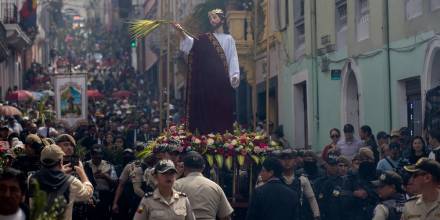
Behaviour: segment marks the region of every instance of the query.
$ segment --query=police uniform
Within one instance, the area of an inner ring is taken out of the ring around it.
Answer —
[[[168,201],[160,194],[158,188],[152,193],[146,193],[144,197],[141,201],[139,206],[133,219],[136,220],[186,220],[195,220],[194,214],[193,212],[186,194],[179,192],[173,190],[173,195],[170,201]]]
[[[183,162],[186,169],[191,171],[184,177],[177,180],[174,185],[175,190],[183,192],[187,194],[195,215],[197,219],[210,220],[214,220],[217,218],[225,218],[229,216],[233,213],[233,209],[228,201],[226,196],[222,188],[218,184],[203,176],[201,171],[205,165],[205,159],[196,151],[186,153],[183,158]]]
[[[121,174],[119,179],[121,182],[125,182],[129,180],[133,185],[133,189],[135,194],[140,197],[144,196],[145,192],[142,190],[143,178],[143,170],[141,164],[142,163],[138,160],[126,165]]]
[[[403,192],[402,186],[403,182],[402,178],[396,173],[392,171],[386,171],[381,174],[378,180],[372,182],[373,185],[378,188],[388,185],[394,186],[396,191],[392,196],[388,198],[384,198],[385,200],[381,202],[375,207],[374,211],[374,215],[372,220],[400,220],[405,202],[406,200],[405,195],[401,192]]]
[[[416,196],[412,198],[406,203],[404,207],[402,216],[402,220],[436,220],[440,219],[440,191],[437,187],[437,199],[433,202],[428,203],[423,200],[423,194]],[[440,178],[440,164],[434,160],[429,159],[425,158],[422,158],[414,165],[405,166],[404,168],[406,171],[411,173],[424,172],[431,174],[433,177]]]
[[[402,216],[401,220],[436,220],[440,219],[440,193],[439,191],[439,196],[435,202],[431,204],[427,204],[427,203],[423,201],[423,199],[421,195],[416,196],[412,198],[406,203],[404,207]]]

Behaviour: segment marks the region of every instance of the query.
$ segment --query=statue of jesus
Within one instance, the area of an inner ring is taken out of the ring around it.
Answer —
[[[187,78],[186,110],[187,124],[188,129],[192,132],[199,132],[200,134],[221,133],[228,131],[232,131],[234,119],[233,113],[234,109],[234,89],[239,86],[240,78],[240,73],[237,53],[234,39],[231,35],[224,33],[224,26],[226,21],[224,12],[220,9],[214,9],[208,13],[209,20],[212,28],[211,32],[199,34],[196,39],[189,36],[182,31],[182,27],[177,22],[174,26],[181,36],[180,48],[188,57],[189,72]]]

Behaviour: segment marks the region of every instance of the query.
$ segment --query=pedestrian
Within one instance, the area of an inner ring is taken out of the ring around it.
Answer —
[[[432,128],[428,131],[429,137],[429,143],[432,150],[429,155],[429,159],[433,159],[437,161],[438,163],[440,160],[440,129],[438,128]]]
[[[157,219],[182,220],[194,220],[195,218],[193,211],[187,196],[183,193],[175,190],[173,188],[175,181],[177,171],[172,161],[170,160],[161,160],[156,165],[154,171],[154,176],[157,182],[157,187],[153,193],[146,193],[141,201],[133,219],[136,220],[153,220]]]
[[[378,148],[379,146],[380,159],[382,159],[386,156],[388,156],[388,147],[390,139],[390,137],[386,132],[382,131],[379,131],[376,136],[377,142]]]
[[[376,170],[383,172],[386,171],[393,171],[397,172],[400,166],[401,152],[400,153],[401,148],[399,143],[393,142],[394,143],[390,143],[389,148],[390,152],[390,156],[388,156],[378,162]]]
[[[37,181],[41,190],[45,191],[48,195],[49,200],[53,201],[47,201],[45,209],[47,210],[51,207],[48,206],[53,204],[56,195],[63,195],[66,202],[66,204],[63,215],[63,219],[70,220],[72,217],[73,204],[77,201],[88,201],[93,196],[93,187],[86,175],[82,164],[80,161],[75,167],[70,164],[63,165],[63,159],[64,153],[60,147],[54,144],[44,147],[41,153],[41,162],[42,166],[41,170],[31,176],[32,182]],[[79,177],[79,179],[65,173],[70,173],[74,170]],[[31,192],[34,192],[35,188],[31,187]],[[32,199],[32,193],[31,194],[31,201]]]
[[[359,135],[361,139],[364,143],[363,147],[368,147],[372,150],[374,154],[375,162],[376,164],[379,160],[380,156],[379,149],[372,131],[371,127],[367,125],[365,125],[360,128]]]
[[[184,171],[184,177],[177,180],[174,186],[175,190],[185,193],[187,195],[194,212],[195,218],[200,219],[213,220],[217,219],[224,220],[230,219],[233,209],[228,201],[226,196],[222,188],[218,184],[203,176],[202,173],[205,167],[205,159],[198,153],[194,151],[186,153],[183,157]]]
[[[440,217],[440,193],[439,189],[440,179],[440,164],[436,161],[431,159],[425,158],[421,158],[416,164],[403,167],[412,174],[411,179],[413,183],[414,190],[421,194],[410,199],[406,202],[404,207],[402,216],[402,220],[418,219],[429,220],[438,220]]]
[[[297,193],[299,199],[298,201],[299,207],[298,211],[299,213],[300,219],[306,220],[315,219],[319,219],[320,213],[318,205],[310,182],[308,178],[304,175],[300,173],[298,174],[295,173],[295,169],[297,154],[296,150],[290,149],[286,149],[281,151],[279,159],[283,167],[283,171],[281,180],[284,184]]]
[[[298,197],[297,193],[286,186],[280,179],[281,178],[283,169],[281,164],[277,158],[270,157],[264,160],[260,174],[263,184],[255,189],[251,197],[249,207],[247,213],[246,220],[298,220]]]
[[[361,141],[354,136],[354,132],[355,132],[353,125],[349,124],[345,124],[343,129],[344,135],[344,139],[340,140],[337,145],[336,150],[340,151],[341,155],[346,157],[346,158],[351,160],[356,154],[362,146],[362,141]]]
[[[313,187],[315,180],[323,176],[324,172],[318,164],[318,159],[319,159],[315,152],[311,150],[307,150],[304,152],[303,159],[303,171],[304,175],[306,175]],[[295,169],[299,171],[298,173],[302,172],[301,171],[297,169],[298,165],[298,162],[296,162],[295,167]],[[297,161],[299,157],[299,153],[297,150],[298,154]]]
[[[339,175],[339,166],[340,162],[338,162],[341,156],[338,156],[335,151],[330,151],[327,158],[325,162],[326,174],[318,179],[315,184],[315,192],[316,196],[319,206],[322,220],[344,220],[349,218],[350,203],[353,199],[352,193],[346,189],[347,177]]]
[[[327,159],[328,153],[330,150],[335,150],[340,139],[341,134],[339,129],[335,128],[332,128],[329,133],[331,141],[331,143],[330,143],[323,148],[321,156],[324,161],[328,160]]]
[[[368,148],[364,147],[359,150],[359,159],[360,163],[359,165],[358,172],[348,176],[349,186],[347,189],[352,192],[353,196],[353,200],[351,204],[350,210],[351,214],[350,219],[359,220],[370,220],[373,216],[373,212],[375,207],[379,201],[377,194],[374,187],[370,182],[376,179],[376,166],[374,160],[374,153]]]
[[[23,220],[28,219],[28,215],[27,210],[23,208],[22,202],[24,197],[26,193],[26,177],[21,171],[11,168],[0,169],[0,219],[5,220]]]
[[[112,191],[117,179],[116,173],[112,165],[108,162],[102,158],[102,151],[103,145],[95,144],[92,148],[91,155],[91,159],[85,163],[85,167],[89,167],[91,169],[93,177],[96,183],[95,191],[98,196],[98,201],[94,204],[94,208],[89,211],[89,216],[94,219],[101,217],[105,219],[110,219],[110,207],[113,197]]]
[[[379,197],[382,201],[375,207],[374,211],[374,215],[372,220],[400,220],[406,199],[402,188],[403,184],[403,181],[400,175],[393,171],[386,171],[380,175],[378,180],[373,181],[372,183],[376,188]]]
[[[411,144],[411,151],[409,157],[410,158],[406,158],[409,163],[412,164],[414,164],[421,158],[430,156],[426,145],[425,142],[421,136],[416,136],[412,139]]]

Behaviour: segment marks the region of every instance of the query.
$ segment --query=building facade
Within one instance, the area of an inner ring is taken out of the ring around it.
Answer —
[[[376,1],[366,0],[332,0],[328,1],[312,0],[308,1],[300,0],[287,1],[279,0],[278,4],[284,5],[282,9],[287,10],[283,14],[288,22],[286,30],[281,31],[283,38],[282,46],[286,48],[288,57],[279,74],[278,82],[279,124],[283,125],[286,138],[295,146],[302,147],[308,145],[319,151],[329,140],[329,130],[334,127],[340,128],[347,123],[353,124],[357,130],[361,125],[370,125],[374,132],[391,130],[402,127],[409,127],[416,136],[422,134],[426,92],[440,85],[439,27],[440,0],[380,0]]]

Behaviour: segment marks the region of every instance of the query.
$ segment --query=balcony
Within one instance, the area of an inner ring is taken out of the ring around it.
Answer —
[[[253,45],[253,35],[251,27],[251,11],[242,10],[240,11],[228,11],[227,16],[227,20],[230,33],[234,38],[236,42],[237,51],[239,55],[243,55],[251,53],[251,49]]]
[[[9,54],[9,52],[6,41],[6,30],[2,23],[0,21],[0,62],[4,61],[7,57]]]
[[[27,35],[22,29],[19,24],[20,22],[19,9],[18,5],[19,1],[17,0],[2,0],[0,7],[0,17],[3,23],[6,30],[6,37],[8,46],[16,50],[21,50],[31,45],[31,39]]]

